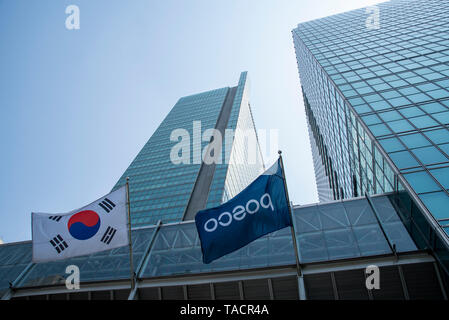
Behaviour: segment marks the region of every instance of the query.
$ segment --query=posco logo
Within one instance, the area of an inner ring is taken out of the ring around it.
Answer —
[[[249,200],[246,204],[246,206],[240,205],[236,206],[232,211],[232,215],[230,212],[224,212],[219,215],[218,219],[212,218],[206,221],[204,225],[204,230],[208,232],[213,232],[217,229],[219,225],[223,227],[227,227],[231,224],[233,220],[240,221],[244,219],[248,213],[251,215],[257,213],[261,207],[265,209],[270,208],[272,212],[274,209],[270,195],[266,192],[259,200],[253,199]]]

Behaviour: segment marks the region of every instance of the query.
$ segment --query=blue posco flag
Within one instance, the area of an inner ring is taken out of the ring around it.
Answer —
[[[218,207],[202,210],[197,213],[195,220],[200,239],[204,263],[209,263],[216,259],[234,251],[267,234],[292,225],[284,184],[283,170],[280,168],[280,158],[273,166],[260,176],[240,193],[232,199]]]

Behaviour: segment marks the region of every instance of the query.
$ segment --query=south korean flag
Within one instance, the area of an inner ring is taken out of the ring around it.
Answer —
[[[119,247],[124,246],[129,244],[127,220],[127,205],[126,186],[121,188],[82,208],[65,214],[56,214],[32,213],[32,226],[33,262],[37,263],[58,260],[90,254]]]

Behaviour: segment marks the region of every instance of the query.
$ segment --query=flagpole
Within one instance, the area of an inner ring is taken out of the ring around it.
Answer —
[[[286,179],[282,155],[282,151],[280,149],[278,152],[279,156],[282,173],[284,185],[285,195],[287,199],[288,207],[289,212],[292,223],[291,227],[291,231],[294,248],[296,260],[297,274],[299,277],[303,275],[302,274],[301,266],[298,254],[298,250],[296,236],[294,229],[292,210],[290,202],[289,197],[286,181]]]
[[[129,177],[126,177],[126,195],[127,201],[126,199],[127,206],[128,226],[129,249],[130,267],[130,273],[131,287],[131,291],[133,291],[135,287],[135,279],[133,263],[132,242],[131,229],[130,208],[129,186]]]

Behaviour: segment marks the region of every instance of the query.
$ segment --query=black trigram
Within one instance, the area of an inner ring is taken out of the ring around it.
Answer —
[[[62,217],[63,216],[50,216],[49,219],[54,221],[59,222]]]
[[[104,242],[106,244],[110,244],[111,241],[115,235],[115,234],[117,230],[109,226],[108,227],[106,231],[102,237],[101,240],[101,242]]]
[[[59,255],[59,253],[60,253],[67,248],[68,248],[68,246],[67,244],[59,234],[51,240],[50,241],[50,242],[53,246]]]
[[[115,205],[112,201],[107,198],[104,199],[104,200],[99,203],[99,206],[105,210],[108,213],[114,209]]]

